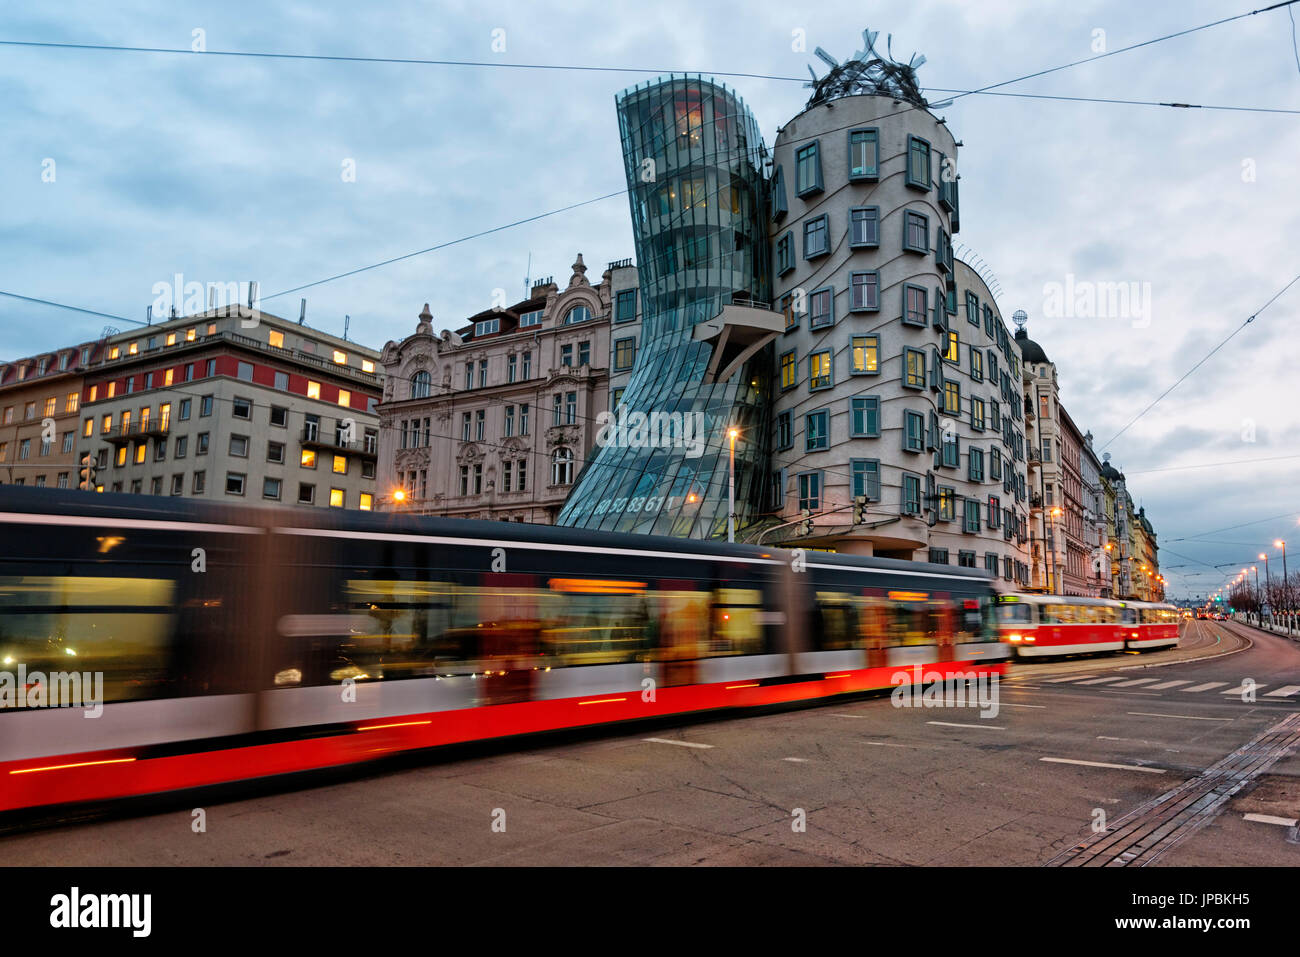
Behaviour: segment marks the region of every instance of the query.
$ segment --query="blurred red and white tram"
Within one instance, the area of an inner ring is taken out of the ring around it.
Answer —
[[[1145,650],[1175,646],[1179,639],[1179,611],[1169,604],[1044,594],[999,595],[996,606],[999,632],[1018,658],[1042,657],[1092,653]]]

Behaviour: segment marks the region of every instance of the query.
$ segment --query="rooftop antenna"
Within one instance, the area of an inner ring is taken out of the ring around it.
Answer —
[[[257,293],[258,283],[255,281],[250,281],[248,289],[248,307],[252,308],[257,298]]]
[[[348,339],[348,334],[350,322],[350,315],[345,315],[345,321],[343,334],[343,338],[346,342]]]
[[[148,305],[146,314],[147,316],[147,325],[151,325],[152,321],[152,313],[153,309],[152,305]]]
[[[307,301],[305,297],[300,300],[300,316],[298,322],[300,326],[304,324]]]
[[[208,291],[208,308],[210,312],[215,309],[216,289],[215,285],[210,285]]]
[[[526,300],[531,292],[531,250],[528,255],[528,261],[527,261],[524,291],[524,296]]]

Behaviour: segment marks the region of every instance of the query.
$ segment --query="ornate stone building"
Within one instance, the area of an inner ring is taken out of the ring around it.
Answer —
[[[490,309],[469,318],[459,329],[435,334],[428,303],[420,314],[415,332],[400,342],[388,341],[380,355],[387,377],[380,413],[379,507],[434,515],[551,524],[590,455],[599,427],[595,416],[609,409],[610,315],[620,287],[636,287],[636,273],[624,265],[606,270],[599,285],[591,285],[580,253],[564,290],[548,278],[534,284],[528,298],[509,307]]]

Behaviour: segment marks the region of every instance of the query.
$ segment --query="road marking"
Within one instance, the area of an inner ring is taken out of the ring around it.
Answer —
[[[1231,721],[1235,719],[1231,718],[1220,718],[1180,715],[1175,714],[1159,713],[1128,712],[1129,715],[1138,716],[1149,716],[1173,718],[1177,718],[1191,720],[1216,721]]]
[[[1209,682],[1188,688],[1181,689],[1185,692],[1200,692],[1215,688],[1222,687],[1228,684],[1228,682]]]
[[[1043,757],[1039,760],[1044,762],[1068,764],[1103,768],[1118,769],[1160,774],[1166,773],[1164,769],[1148,768],[1139,766],[1061,758]]]
[[[830,716],[835,716],[847,718],[864,718],[871,717],[868,715],[852,714],[842,713],[831,713]]]
[[[1046,679],[1049,683],[1057,683],[1077,681],[1091,676],[1088,674],[1082,674],[1071,676],[1058,678]]]
[[[1152,690],[1150,691],[1167,689],[1192,683],[1190,682],[1192,681],[1184,679],[1185,680],[1176,680],[1164,682],[1151,686],[1148,690]]]
[[[698,749],[712,749],[714,745],[653,737],[642,739],[647,742],[660,743]]]
[[[1292,827],[1297,825],[1297,819],[1293,818],[1286,818],[1268,815],[1251,813],[1247,813],[1243,815],[1243,820]]]
[[[809,759],[807,759],[796,757],[786,757],[781,760],[788,762],[797,763],[807,763]]]
[[[887,742],[873,741],[864,742],[869,745],[905,748],[919,748],[922,746],[900,744]]]
[[[1048,706],[1035,705],[1006,702],[999,702],[999,707],[1014,707],[1040,709],[1044,709]],[[970,707],[978,707],[978,705],[973,705]]]
[[[928,721],[927,724],[933,725],[963,728],[1005,730],[1005,727],[1001,726],[966,724],[937,721]]]
[[[1153,678],[1142,678],[1132,680],[1124,681],[1114,686],[1117,688],[1139,686],[1137,685],[1148,684],[1156,681],[1159,679]]]
[[[1240,695],[1249,690],[1257,691],[1266,686],[1260,685],[1252,685],[1243,684],[1239,686],[1220,693],[1224,695]]]
[[[1094,678],[1079,682],[1080,685],[1090,685],[1117,681],[1121,680],[1122,676],[1113,676],[1109,677]]]
[[[1266,697],[1288,697],[1293,696],[1300,691],[1300,685],[1288,685],[1268,693]]]

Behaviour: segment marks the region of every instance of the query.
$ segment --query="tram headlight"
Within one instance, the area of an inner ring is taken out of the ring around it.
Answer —
[[[1019,634],[1009,634],[1007,639],[1011,642],[1018,642],[1022,641],[1022,636]]]

